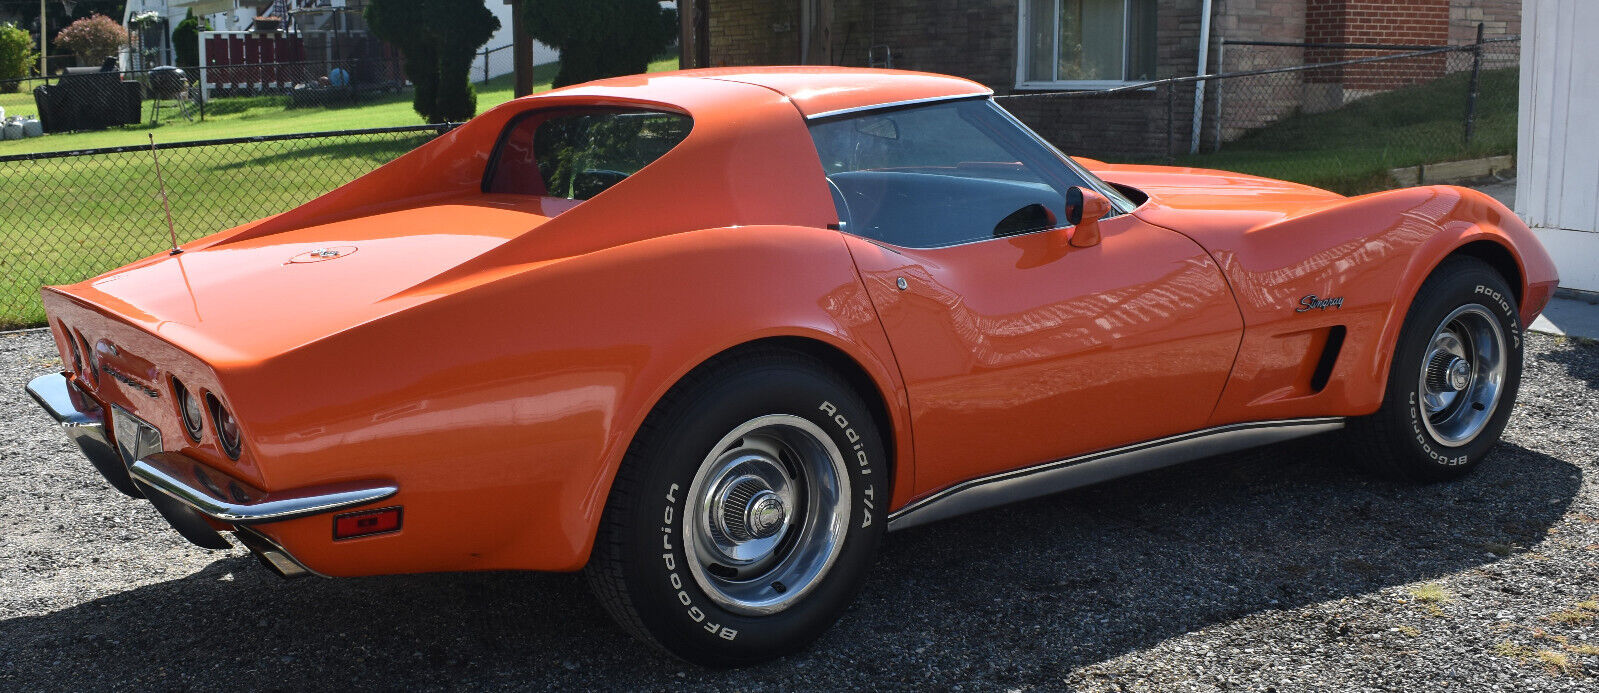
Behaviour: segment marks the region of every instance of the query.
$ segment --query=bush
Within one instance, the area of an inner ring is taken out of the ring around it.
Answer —
[[[57,46],[72,51],[78,58],[81,65],[90,66],[97,64],[106,57],[116,55],[122,47],[129,44],[129,34],[119,23],[102,14],[94,14],[88,17],[74,21],[58,33],[53,42]]]
[[[179,67],[197,67],[199,62],[199,32],[212,30],[209,23],[195,17],[191,8],[183,20],[177,24],[172,33],[173,48]]]
[[[8,23],[0,25],[0,81],[0,92],[13,93],[18,91],[20,83],[15,80],[28,76],[29,70],[38,55],[32,48],[32,40],[29,32]]]
[[[552,86],[559,87],[609,77],[646,72],[651,59],[672,43],[678,32],[678,17],[676,11],[661,8],[656,0],[526,0],[532,37],[561,51],[560,68]]]
[[[469,73],[476,50],[486,42],[500,26],[498,19],[486,8],[481,0],[371,0],[363,13],[373,34],[394,46],[403,54],[406,77],[416,86],[413,104],[416,111],[430,123],[469,120],[476,113],[476,96],[469,79]]]

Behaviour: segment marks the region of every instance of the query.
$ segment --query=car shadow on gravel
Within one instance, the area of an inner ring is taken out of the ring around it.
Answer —
[[[578,576],[506,573],[434,575],[284,582],[236,555],[179,579],[143,586],[49,614],[0,620],[0,639],[12,653],[0,659],[0,679],[37,688],[226,686],[234,688],[378,687],[628,687],[788,688],[891,687],[937,681],[981,681],[987,685],[1058,685],[1066,671],[1243,616],[1348,597],[1492,564],[1502,553],[1535,543],[1565,511],[1580,487],[1581,471],[1570,463],[1508,443],[1500,446],[1481,471],[1463,482],[1419,486],[1370,480],[1346,471],[1331,458],[1338,446],[1311,438],[1244,456],[1205,461],[891,534],[868,586],[841,622],[811,649],[777,662],[737,671],[709,671],[657,656],[631,640],[604,615]],[[1329,640],[1350,636],[1362,625],[1329,621],[1316,631]]]
[[[1552,350],[1540,356],[1564,366],[1569,375],[1584,382],[1592,389],[1599,389],[1599,341],[1583,339],[1577,339],[1573,348]]]

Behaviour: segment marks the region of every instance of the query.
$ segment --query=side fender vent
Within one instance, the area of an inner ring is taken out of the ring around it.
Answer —
[[[1330,328],[1316,367],[1312,375],[1310,385],[1312,393],[1320,393],[1328,383],[1342,348],[1347,330],[1345,326],[1338,325]]]

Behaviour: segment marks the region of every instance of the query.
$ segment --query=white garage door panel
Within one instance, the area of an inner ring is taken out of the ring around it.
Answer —
[[[1523,20],[1517,211],[1541,236],[1560,269],[1563,287],[1599,292],[1599,40],[1599,3],[1594,0],[1525,0]]]

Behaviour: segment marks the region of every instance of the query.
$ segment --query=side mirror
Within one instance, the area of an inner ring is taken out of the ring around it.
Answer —
[[[1109,200],[1095,191],[1075,186],[1067,190],[1066,199],[1066,221],[1072,228],[1069,240],[1070,245],[1077,247],[1090,247],[1098,244],[1101,239],[1099,221],[1112,210]]]

